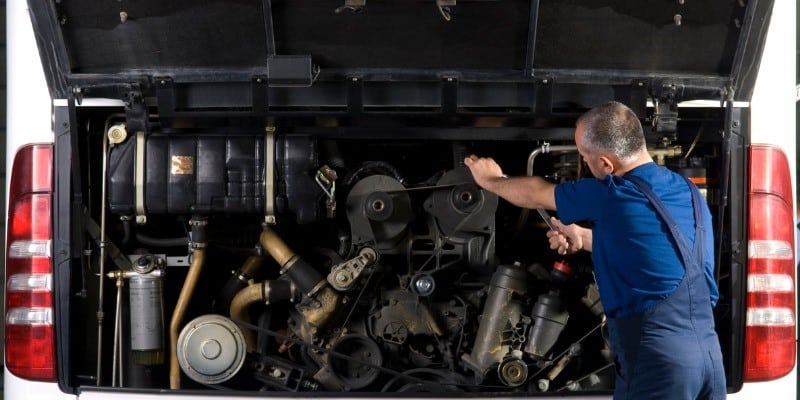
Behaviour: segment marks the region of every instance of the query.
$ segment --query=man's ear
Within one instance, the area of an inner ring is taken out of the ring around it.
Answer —
[[[607,156],[599,156],[599,160],[601,161],[603,170],[606,174],[611,175],[613,175],[614,171],[616,170],[615,165],[611,158]]]

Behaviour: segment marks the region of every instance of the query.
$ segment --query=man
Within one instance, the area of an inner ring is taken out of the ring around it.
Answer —
[[[617,373],[614,399],[721,399],[726,397],[725,379],[719,342],[714,327],[712,309],[719,296],[713,276],[713,237],[710,212],[696,188],[681,176],[655,164],[647,151],[642,126],[634,112],[620,102],[609,102],[587,112],[578,119],[575,131],[577,149],[596,179],[586,179],[555,185],[539,177],[506,177],[493,159],[471,156],[464,160],[478,185],[520,207],[557,210],[560,221],[553,219],[560,232],[549,231],[551,247],[563,254],[583,250],[592,252],[596,279],[607,316],[612,349],[616,355]],[[590,229],[580,227],[574,222],[585,222],[591,225]]]

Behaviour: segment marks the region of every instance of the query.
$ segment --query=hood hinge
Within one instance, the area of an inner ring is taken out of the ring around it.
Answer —
[[[125,107],[126,123],[126,127],[129,132],[144,132],[146,135],[149,131],[148,120],[148,111],[144,101],[144,97],[141,90],[138,85],[133,85],[123,90],[122,97]]]

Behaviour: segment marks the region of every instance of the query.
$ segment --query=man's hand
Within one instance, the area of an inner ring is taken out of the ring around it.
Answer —
[[[500,178],[504,177],[501,167],[491,158],[487,158],[479,157],[473,154],[466,158],[465,157],[464,163],[470,170],[476,183],[484,189],[488,188],[491,181]]]
[[[585,249],[591,251],[591,231],[575,224],[565,225],[555,217],[551,217],[551,221],[558,230],[549,230],[546,235],[549,239],[551,249],[556,250],[561,255],[572,254],[584,248],[584,245],[588,245]]]

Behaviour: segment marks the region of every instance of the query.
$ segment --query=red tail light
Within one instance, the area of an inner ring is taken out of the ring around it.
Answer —
[[[779,148],[754,144],[750,151],[750,169],[748,247],[748,274],[747,313],[744,355],[744,378],[749,381],[758,381],[774,379],[785,375],[793,369],[796,360],[795,279],[795,266],[793,198],[789,164],[785,155]]]
[[[52,286],[53,272],[51,253],[52,243],[52,145],[38,144],[21,148],[14,159],[9,190],[8,227],[6,261],[5,365],[13,374],[22,378],[45,381],[56,381]]]

